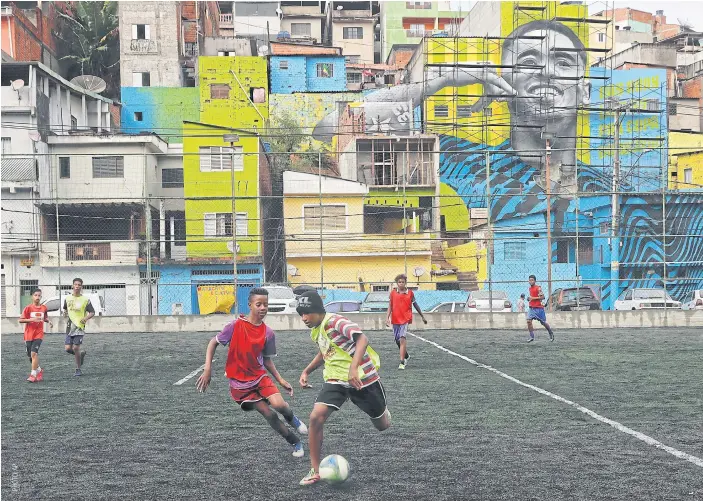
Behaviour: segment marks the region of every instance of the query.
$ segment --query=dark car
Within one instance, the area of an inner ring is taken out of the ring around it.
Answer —
[[[367,296],[362,304],[361,309],[361,313],[372,313],[387,312],[390,301],[389,296],[389,292],[370,292]]]
[[[552,311],[570,311],[601,310],[601,302],[592,289],[588,287],[581,287],[579,288],[571,288],[557,289],[550,298],[549,305]]]

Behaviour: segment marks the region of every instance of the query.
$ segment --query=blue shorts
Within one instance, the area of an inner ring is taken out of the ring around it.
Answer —
[[[65,345],[81,345],[83,342],[83,335],[71,335],[67,334],[65,338]]]
[[[406,338],[407,331],[408,329],[408,324],[393,324],[393,331],[396,343],[399,343],[401,338]]]
[[[544,308],[534,308],[530,307],[528,311],[527,316],[527,320],[537,320],[543,323],[546,323],[546,316]]]

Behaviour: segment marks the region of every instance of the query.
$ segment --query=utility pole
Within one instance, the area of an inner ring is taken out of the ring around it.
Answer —
[[[610,272],[611,290],[611,300],[613,305],[619,294],[619,251],[620,247],[619,236],[619,223],[620,215],[619,194],[618,194],[620,182],[620,128],[621,108],[618,106],[615,110],[614,153],[613,175],[611,208],[612,212],[611,233],[611,268]]]
[[[548,290],[547,301],[551,298],[552,292],[552,240],[551,217],[551,175],[550,164],[551,150],[550,141],[553,137],[552,133],[542,132],[542,138],[546,140],[545,155],[546,177],[546,205],[547,203],[546,214],[547,244],[547,274]]]
[[[224,141],[230,143],[231,167],[230,165],[231,178],[232,234],[233,271],[233,281],[235,305],[235,314],[239,314],[238,287],[237,253],[237,223],[235,181],[235,171],[234,167],[235,161],[235,154],[234,143],[239,142],[239,136],[235,134],[225,134],[223,137]]]
[[[492,305],[493,298],[492,289],[491,262],[493,255],[493,235],[491,217],[491,195],[490,172],[490,159],[489,152],[485,151],[486,177],[486,186],[487,208],[487,226],[488,230],[487,249],[487,265],[486,263],[489,297],[489,311],[492,313],[493,306]]]

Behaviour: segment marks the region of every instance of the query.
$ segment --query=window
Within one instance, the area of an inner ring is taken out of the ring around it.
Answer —
[[[235,2],[235,17],[244,17],[248,16],[263,17],[277,17],[276,9],[278,8],[278,2],[250,2]]]
[[[291,37],[311,37],[311,23],[291,23]]]
[[[605,42],[606,37],[605,33],[598,33],[598,42]]]
[[[331,63],[317,63],[317,78],[329,78],[333,77],[334,73],[333,66]]]
[[[250,97],[251,101],[255,104],[261,104],[266,103],[266,90],[263,88],[250,88]]]
[[[343,27],[343,39],[363,39],[363,27]]]
[[[669,103],[668,106],[668,115],[672,116],[676,116],[678,110],[677,103]]]
[[[452,310],[452,303],[447,303],[440,305],[436,310],[435,308],[434,312],[451,312]]]
[[[657,99],[649,99],[646,101],[647,105],[647,111],[659,111],[659,100]]]
[[[173,245],[177,247],[184,247],[186,244],[186,220],[184,211],[173,211],[168,213],[167,214],[167,220],[172,221],[173,229]],[[167,232],[171,229],[167,223]]]
[[[410,24],[409,32],[408,35],[412,37],[424,37],[425,33],[425,25],[423,24]]]
[[[138,122],[144,121],[143,120],[143,112],[134,112],[134,120]]]
[[[140,24],[132,24],[132,39],[145,40],[150,40],[150,25]]]
[[[133,72],[133,87],[150,87],[150,72]]]
[[[124,178],[124,156],[106,156],[104,157],[93,157],[92,162],[92,168],[93,178]]]
[[[183,187],[183,168],[169,168],[167,169],[162,169],[162,188],[179,188]]]
[[[345,56],[345,63],[353,64],[357,64],[360,63],[360,55],[347,55],[349,56]]]
[[[279,69],[282,70],[288,70],[288,61],[286,60],[279,62]]]
[[[457,108],[457,118],[470,118],[472,115],[471,105],[458,105]]]
[[[73,116],[71,116],[71,130],[77,130],[78,128],[78,122],[77,117]]]
[[[483,112],[485,117],[489,117],[492,116],[492,108],[488,107],[483,110]]]
[[[693,181],[693,177],[692,175],[693,173],[691,168],[686,168],[688,169],[684,169],[684,182],[687,183],[692,183]]]
[[[448,105],[436,105],[435,108],[434,114],[435,118],[446,118],[449,116],[448,109]]]
[[[9,137],[2,137],[2,154],[4,155],[11,154],[11,138]]]
[[[212,238],[219,237],[229,237],[233,236],[232,217],[232,213],[204,213],[204,236]],[[236,218],[236,230],[238,236],[247,236],[248,232],[248,221],[246,213],[237,213]]]
[[[384,84],[389,85],[395,85],[395,75],[384,75]]]
[[[388,285],[372,285],[372,292],[389,292],[390,290],[390,286]],[[367,302],[369,300],[368,296],[367,298]],[[388,298],[384,298],[383,300],[384,300]]]
[[[353,72],[349,72],[351,73],[347,73],[347,82],[349,83],[356,84],[360,84],[362,81],[362,75],[361,73]]]
[[[332,303],[325,306],[325,309],[327,313],[337,313],[341,312],[343,303]]]
[[[304,232],[319,232],[321,228],[325,231],[332,232],[342,232],[347,230],[346,209],[346,205],[317,205],[315,206],[306,206],[303,208],[304,228]]]
[[[432,2],[419,2],[416,1],[412,2],[406,2],[406,8],[409,9],[431,9],[432,7]]]
[[[509,241],[504,243],[504,260],[509,261],[524,261],[526,258],[526,242],[516,241]]]
[[[229,147],[222,147],[217,146],[213,147],[199,147],[200,165],[200,171],[204,172],[217,171],[230,171],[232,167],[232,156],[234,156],[234,171],[243,171],[243,160],[242,147],[234,147],[234,151]]]
[[[58,299],[51,299],[45,303],[48,312],[59,311],[60,305],[60,300]]]
[[[20,279],[20,294],[23,296],[31,296],[33,290],[39,286],[39,280],[24,280]]]
[[[60,179],[66,179],[70,178],[70,157],[59,157],[59,161]]]
[[[633,294],[632,290],[628,290],[624,295],[624,300],[632,300],[633,296]]]
[[[210,99],[229,99],[230,93],[230,86],[227,84],[210,84]]]

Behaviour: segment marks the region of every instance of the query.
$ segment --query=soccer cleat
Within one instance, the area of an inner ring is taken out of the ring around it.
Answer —
[[[31,375],[27,378],[27,381],[32,383],[37,382],[37,377],[33,375],[29,374]]]
[[[534,341],[536,339],[533,337],[531,337],[525,342],[529,343]]]
[[[293,416],[293,419],[291,423],[295,428],[297,432],[303,435],[307,435],[308,433],[308,429],[306,425],[296,416]]]
[[[304,456],[304,453],[303,444],[300,442],[294,445],[294,449],[292,455],[297,458],[300,458]]]
[[[408,362],[408,358],[410,357],[406,357],[404,361],[403,360],[403,365],[406,366],[407,366]]]
[[[39,371],[37,375],[37,379],[36,379],[39,383],[39,381],[43,381],[43,369]]]
[[[405,368],[405,363],[403,362],[401,362],[398,367],[399,370],[404,370]]]
[[[85,357],[87,352],[86,351],[82,351],[80,355],[80,360],[81,366],[83,365]]]
[[[553,332],[549,332],[549,339],[552,343],[555,339]]]
[[[75,376],[82,376],[82,374],[81,369],[76,369],[74,375]]]
[[[311,469],[307,475],[300,481],[300,485],[304,486],[309,485],[311,485],[317,483],[321,480],[319,473],[315,472],[314,468],[311,468]]]

